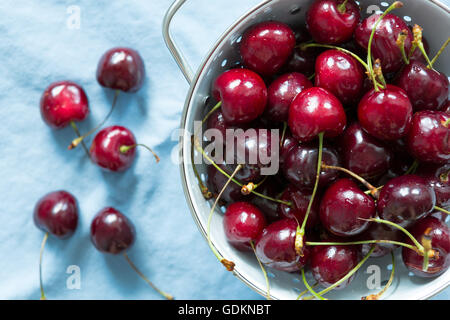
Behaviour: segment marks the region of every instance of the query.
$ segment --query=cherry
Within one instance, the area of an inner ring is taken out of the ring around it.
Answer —
[[[338,50],[332,49],[324,52],[319,55],[315,63],[315,86],[325,88],[333,94],[345,105],[350,105],[357,103],[362,93],[364,78],[364,72],[360,63],[354,58],[348,54]]]
[[[46,88],[40,100],[40,107],[41,115],[46,124],[53,128],[59,129],[65,127],[72,122],[77,121],[82,121],[87,117],[89,110],[88,99],[85,92],[82,87],[75,83],[70,81],[61,81],[53,83]]]
[[[392,85],[388,85],[385,89],[379,90],[373,89],[366,94],[359,103],[358,110],[358,118],[361,125],[368,133],[377,138],[383,140],[395,140],[406,136],[410,127],[413,110],[410,100],[404,90],[398,87]]]
[[[292,55],[287,62],[283,68],[283,71],[288,72],[296,72],[301,73],[308,77],[313,76],[315,71],[315,62],[316,58],[321,52],[320,48],[314,47],[309,47],[303,50],[302,48],[296,47]]]
[[[214,83],[213,88],[213,94],[216,99],[221,101],[221,105],[223,116],[226,122],[233,125],[247,123],[259,117],[264,111],[267,101],[267,89],[265,84],[261,77],[253,71],[246,69],[231,69],[221,74]]]
[[[423,277],[435,277],[445,272],[450,265],[450,231],[445,223],[434,217],[426,217],[415,224],[409,231],[419,242],[425,237],[429,237],[431,240],[431,244],[432,250],[438,251],[438,256],[429,259],[429,263],[427,271],[423,271],[422,268],[424,257],[411,249],[404,247],[402,250],[402,258],[405,265],[409,270],[418,276]],[[408,238],[409,243],[413,242]]]
[[[426,65],[419,61],[412,61],[410,64],[406,65],[398,75],[395,81],[395,84],[406,92],[412,104],[415,111],[426,110],[441,110],[447,101],[449,84],[448,78],[442,73],[433,69],[427,68]]]
[[[316,42],[330,44],[338,44],[343,43],[351,39],[354,31],[356,28],[361,18],[359,6],[352,0],[316,0],[309,8],[306,14],[306,22],[308,30]]]
[[[295,46],[295,34],[289,26],[284,23],[273,21],[258,23],[244,33],[240,47],[240,52],[244,65],[262,75],[266,76],[275,74],[285,63],[292,53]]]
[[[250,244],[251,241],[256,241],[266,225],[266,221],[263,213],[255,206],[247,202],[236,202],[229,205],[226,210],[223,221],[223,224],[226,237],[229,243],[239,250],[246,251],[252,248]]]
[[[377,207],[377,212],[382,219],[391,221],[403,227],[409,227],[416,221],[432,212],[436,204],[436,195],[425,179],[416,175],[404,175],[390,180],[380,191]]]
[[[379,177],[389,170],[393,158],[393,154],[389,147],[382,142],[373,137],[363,130],[360,124],[355,122],[346,129],[341,137],[339,142],[342,158],[343,166],[358,175],[366,179],[375,179]]]
[[[381,66],[384,72],[389,73],[398,71],[404,64],[401,50],[397,44],[397,40],[400,34],[404,31],[406,32],[405,47],[405,51],[409,53],[412,45],[413,35],[407,24],[398,16],[388,13],[380,22],[377,27],[373,38],[372,47],[372,55],[374,60],[379,59],[381,60]],[[368,47],[370,36],[377,20],[380,18],[381,14],[374,14],[363,20],[358,26],[355,31],[355,38],[358,44],[366,50]]]
[[[312,251],[310,265],[312,273],[316,281],[321,285],[325,287],[329,287],[340,280],[348,273],[355,268],[359,260],[359,250],[357,246],[351,245],[334,245],[324,246],[326,245],[315,246]],[[354,277],[354,275],[348,279],[334,289],[341,289],[350,284]]]
[[[298,187],[313,188],[316,179],[317,171],[317,162],[318,156],[317,143],[309,143],[307,144],[301,144],[295,147],[293,147],[286,157],[282,166],[283,173],[287,180]],[[322,152],[322,162],[323,162],[329,165],[338,166],[340,165],[340,158],[336,150],[332,147],[325,145]],[[339,174],[336,170],[321,170],[319,180],[319,186],[323,187],[336,180]]]
[[[296,96],[291,105],[289,110],[288,125],[294,137],[304,142],[309,141],[318,136],[318,134],[324,132],[325,137],[335,137],[342,133],[346,124],[346,116],[341,102],[331,93],[325,89],[317,87],[313,87],[305,90]]]
[[[422,162],[429,162],[439,164],[449,163],[450,158],[450,137],[449,139],[450,130],[447,123],[450,119],[450,115],[443,112],[435,111],[422,111],[414,114],[410,130],[407,137],[408,150],[416,159]]]
[[[435,192],[436,196],[436,206],[450,211],[450,177],[449,179],[450,171],[450,164],[446,163],[448,164],[442,165],[420,165],[417,171],[417,174],[425,178],[430,186],[432,187]]]
[[[324,227],[330,232],[338,236],[345,237],[351,237],[362,233],[368,228],[369,222],[361,219],[369,219],[374,217],[376,212],[376,206],[373,198],[361,191],[355,182],[349,179],[345,178],[333,183],[325,192],[320,203],[320,219]]]
[[[258,207],[264,214],[268,222],[272,222],[280,219],[280,215],[278,209],[279,203],[258,196],[250,197],[250,202]],[[277,198],[283,190],[284,186],[282,180],[277,176],[269,176],[265,182],[257,189],[258,192],[266,196],[273,198]]]
[[[116,90],[120,90],[126,92],[136,92],[142,87],[145,77],[145,70],[144,63],[138,52],[130,48],[118,47],[117,48],[113,48],[104,53],[98,64],[97,71],[97,80],[101,86]]]
[[[280,157],[280,165],[282,166],[286,158],[291,150],[298,145],[298,141],[294,138],[288,129],[287,129],[285,133],[284,138],[281,144],[280,149],[279,155]]]
[[[300,73],[293,72],[282,75],[272,82],[268,89],[268,103],[266,107],[264,116],[272,121],[278,122],[287,121],[288,118],[289,108],[292,102],[297,95],[304,90],[313,86],[306,76]]]
[[[364,241],[365,240],[388,240],[393,241],[402,242],[404,238],[404,234],[398,229],[381,223],[370,223],[368,228],[365,232],[358,236],[358,240]],[[372,253],[370,257],[381,257],[387,255],[399,246],[389,243],[378,243],[376,244],[364,244],[361,246],[362,254],[365,256],[374,245],[375,249]]]
[[[296,253],[295,246],[296,229],[298,225],[296,221],[291,219],[282,219],[267,226],[263,231],[256,243],[256,254],[260,261],[268,266],[278,270],[289,272],[295,272],[301,270],[308,262],[310,253],[307,245],[304,249],[304,255],[300,256]]]
[[[75,232],[78,221],[78,206],[76,198],[73,195],[66,191],[60,191],[50,192],[39,200],[35,207],[33,216],[35,224],[38,228],[59,238],[68,238]]]
[[[293,206],[288,206],[284,204],[280,204],[278,207],[279,215],[288,218],[297,220],[300,225],[303,222],[312,193],[312,191],[307,189],[299,189],[292,184],[290,184],[283,193],[280,198],[280,199],[284,201],[291,202]],[[319,214],[319,204],[320,206],[319,198],[314,198],[310,213],[308,219],[306,223],[306,228],[310,229],[317,225],[319,221],[318,212]]]

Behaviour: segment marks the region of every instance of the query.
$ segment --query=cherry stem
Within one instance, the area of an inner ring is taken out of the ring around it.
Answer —
[[[196,176],[198,183],[199,186],[205,199],[208,200],[212,198],[214,196],[213,195],[205,185],[202,180],[195,164],[194,159],[194,145],[193,141],[194,137],[193,135],[191,138],[191,161],[195,176]]]
[[[306,293],[311,292],[307,289],[303,291],[302,291],[296,299],[296,300],[300,300],[300,298],[306,294]],[[318,286],[318,282],[315,283],[315,284],[310,287],[313,289]]]
[[[250,193],[261,185],[267,180],[268,176],[265,176],[261,182],[257,184],[255,184],[252,182],[251,182],[247,184],[242,186],[241,191],[241,193],[245,195],[249,195]]]
[[[429,253],[433,251],[432,246],[432,240],[429,234],[431,230],[431,228],[429,228],[425,231],[425,235],[422,238],[422,244],[424,248],[424,258],[422,267],[422,271],[427,272],[429,265]]]
[[[379,193],[378,189],[368,182],[363,178],[358,175],[347,169],[342,167],[332,166],[327,165],[323,163],[322,168],[326,170],[338,170],[346,173],[354,178],[360,182],[368,189],[369,189],[369,193],[375,198],[378,199],[379,195]]]
[[[280,149],[283,146],[285,138],[285,136],[287,128],[288,125],[286,121],[284,123],[283,121],[283,126],[282,135],[280,141]]]
[[[222,101],[219,101],[207,114],[202,121],[202,124],[205,123],[212,113],[213,113],[218,109],[221,107],[222,103]]]
[[[363,193],[367,194],[371,194],[372,192],[372,190],[368,190]],[[385,186],[380,186],[376,188],[378,191],[384,187]]]
[[[306,241],[306,245],[312,246],[316,246],[343,245],[353,245],[370,244],[374,244],[383,243],[396,245],[403,246],[410,249],[415,251],[418,253],[420,253],[418,249],[414,246],[409,244],[404,243],[391,240],[361,240],[363,241],[342,242],[312,242]]]
[[[375,246],[372,246],[372,247],[363,259],[351,270],[342,278],[338,281],[332,285],[323,290],[318,293],[319,297],[327,293],[346,281],[361,268],[361,267],[370,256],[375,249]],[[303,299],[304,300],[309,300],[314,298],[310,296]]]
[[[302,278],[303,282],[307,289],[312,295],[320,300],[327,300],[329,299],[324,298],[319,294],[315,292],[313,288],[310,286],[306,280],[304,269],[303,267],[301,270]]]
[[[42,278],[42,262],[44,249],[48,238],[49,234],[50,233],[46,232],[42,241],[41,246],[40,252],[39,267],[39,274],[40,288],[41,296],[40,300],[46,300],[46,296],[45,296]]]
[[[123,145],[119,147],[119,151],[124,154],[128,152],[131,149],[138,147],[138,146],[146,148],[146,149],[152,153],[155,158],[155,159],[157,163],[161,160],[160,159],[156,153],[149,147],[143,144],[135,144],[131,145]]]
[[[174,300],[174,298],[173,296],[162,291],[155,286],[134,264],[129,257],[125,251],[123,254],[123,255],[133,270],[156,291],[162,296],[168,300]]]
[[[317,167],[316,178],[312,194],[310,199],[308,205],[301,227],[297,226],[295,241],[295,249],[297,253],[301,256],[303,256],[303,238],[305,234],[306,223],[310,213],[315,196],[316,195],[320,178],[322,163],[323,144],[324,132],[320,132],[318,136],[319,140],[319,146],[317,163]]]
[[[393,253],[394,252],[391,252],[392,268],[388,281],[382,290],[378,293],[374,295],[372,295],[366,296],[361,298],[361,300],[379,300],[379,299],[387,290],[391,285],[393,281],[395,272],[395,257]]]
[[[414,47],[414,50],[418,47],[428,64],[428,68],[430,69],[432,68],[432,64],[425,50],[422,39],[423,35],[422,34],[422,30],[423,30],[419,25],[415,24],[412,30],[413,30],[413,37],[414,35],[413,45],[411,49]],[[413,50],[410,54],[411,57],[414,52]]]
[[[256,253],[256,250],[253,241],[250,241],[250,244],[255,254],[255,256],[258,262],[264,276],[266,282],[267,290],[267,294],[266,296],[267,300],[272,300],[270,294],[270,283],[268,278],[267,273],[263,265],[259,259]]]
[[[346,11],[346,5],[348,1],[349,0],[344,0],[342,4],[341,2],[341,4],[337,6],[338,11],[342,14],[344,14]]]
[[[396,41],[396,43],[400,50],[402,54],[402,57],[406,65],[410,63],[409,58],[406,54],[405,46],[405,42],[408,35],[408,30],[402,30],[398,37]]]
[[[413,163],[405,173],[405,175],[411,174],[415,173],[419,165],[419,163],[416,159]]]
[[[442,125],[447,128],[449,127],[450,123],[450,118],[448,119],[447,120],[442,122]]]
[[[430,67],[432,68],[432,66],[433,66],[435,62],[445,49],[448,45],[450,41],[450,36],[445,42],[433,59],[432,59],[430,63]]]
[[[80,131],[79,131],[77,126],[76,125],[74,121],[70,121],[70,124],[73,129],[78,137],[81,137]],[[86,145],[84,141],[81,141],[82,146],[87,156],[90,158],[90,154]]]
[[[233,271],[235,264],[231,261],[225,259],[217,251],[212,243],[210,235],[211,233],[211,223],[213,214],[218,202],[226,188],[232,180],[234,176],[238,173],[238,171],[242,169],[243,165],[238,165],[223,187],[215,200],[214,204],[211,208],[208,219],[207,232],[207,234],[208,244],[211,249],[218,260],[226,267],[228,271]]]
[[[446,210],[443,208],[436,206],[435,205],[434,209],[444,213],[450,215],[450,211]]]
[[[117,99],[120,91],[116,89],[114,96],[111,108],[109,112],[103,120],[102,122],[92,129],[85,134],[77,138],[72,141],[68,148],[70,150],[76,147],[87,137],[98,130],[100,128],[101,128],[111,115],[116,105]]]

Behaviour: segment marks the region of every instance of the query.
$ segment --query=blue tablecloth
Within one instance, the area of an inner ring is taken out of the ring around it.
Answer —
[[[89,227],[92,217],[105,206],[114,206],[130,217],[137,228],[137,242],[128,254],[143,272],[163,289],[180,299],[260,299],[258,295],[229,273],[218,263],[200,234],[190,215],[181,186],[178,166],[169,159],[176,150],[177,140],[176,133],[188,86],[165,46],[161,33],[162,19],[172,0],[91,1],[87,0],[62,1],[4,0],[0,2],[0,113],[2,138],[0,142],[1,157],[0,166],[0,299],[39,299],[38,269],[39,249],[43,234],[33,225],[32,214],[36,201],[47,192],[63,188],[71,192],[79,199],[81,219],[77,232],[68,240],[49,239],[44,255],[43,276],[48,299],[155,299],[160,297],[130,269],[123,257],[100,254],[92,245],[89,238]],[[152,146],[162,159],[158,165],[147,151],[141,149],[132,168],[124,173],[106,173],[90,163],[81,148],[69,152],[66,147],[75,135],[70,127],[56,132],[45,125],[39,114],[39,99],[45,87],[54,81],[66,79],[76,81],[84,87],[89,97],[91,112],[89,119],[80,124],[80,131],[85,132],[101,120],[110,109],[113,93],[99,86],[95,78],[96,64],[104,51],[115,46],[127,46],[137,49],[145,60],[147,77],[144,87],[136,94],[120,94],[116,111],[107,123],[125,125],[134,132],[139,142]],[[174,21],[174,34],[195,70],[205,54],[224,29],[259,0],[189,0]],[[75,291],[67,288],[68,268],[73,264],[81,269],[81,288]],[[79,29],[75,17],[78,9],[81,17]],[[448,289],[440,298],[450,298]]]

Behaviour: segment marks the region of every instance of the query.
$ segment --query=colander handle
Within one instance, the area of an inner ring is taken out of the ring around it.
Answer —
[[[194,74],[191,68],[186,59],[182,53],[178,48],[171,35],[170,30],[170,26],[172,19],[175,14],[184,3],[187,0],[175,0],[170,7],[167,12],[164,18],[163,23],[163,37],[168,48],[178,65],[189,84],[192,82]]]

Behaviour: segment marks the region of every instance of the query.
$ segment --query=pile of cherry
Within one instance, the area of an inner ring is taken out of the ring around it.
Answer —
[[[106,170],[115,172],[127,170],[134,160],[137,146],[145,147],[153,154],[158,162],[159,158],[149,147],[138,143],[130,130],[122,126],[111,126],[101,129],[95,136],[89,151],[84,143],[84,139],[101,128],[113,111],[120,91],[132,93],[138,91],[142,86],[145,79],[145,70],[143,60],[137,51],[129,48],[114,48],[107,51],[100,59],[97,70],[97,80],[101,86],[115,90],[114,98],[110,112],[101,123],[82,136],[75,123],[85,120],[89,112],[89,105],[87,95],[81,86],[71,81],[62,81],[53,83],[44,91],[40,103],[40,109],[43,120],[51,127],[55,129],[60,129],[71,125],[78,137],[69,145],[68,149],[73,149],[81,143],[89,159],[100,167]],[[45,244],[50,234],[62,239],[70,237],[76,231],[79,214],[77,199],[69,192],[62,190],[49,193],[40,199],[36,205],[34,212],[34,221],[37,227],[44,231],[45,235],[41,246],[39,271],[41,299],[46,299],[44,292],[42,277],[42,260]],[[92,243],[101,252],[113,254],[123,254],[130,265],[143,279],[159,293],[167,299],[173,299],[172,296],[160,290],[141,273],[129,258],[126,252],[133,244],[135,240],[135,228],[133,224],[124,214],[112,207],[106,207],[97,214],[92,221],[90,231]]]
[[[194,135],[194,146],[208,161],[207,187],[198,179],[205,198],[215,197],[208,224],[208,236],[211,249],[228,270],[232,271],[235,265],[217,252],[210,239],[211,214],[218,203],[226,206],[223,222],[226,239],[238,250],[254,250],[263,272],[265,266],[288,272],[300,272],[312,297],[323,299],[322,295],[335,288],[343,288],[350,283],[359,267],[370,257],[380,257],[391,253],[401,246],[403,264],[419,277],[435,277],[445,272],[450,264],[450,232],[445,222],[450,208],[450,110],[447,76],[432,66],[448,44],[448,39],[433,59],[428,58],[428,46],[419,25],[409,26],[391,11],[404,5],[397,1],[385,11],[362,20],[359,5],[353,0],[315,0],[306,13],[306,29],[294,30],[282,22],[268,21],[251,26],[244,34],[240,46],[241,66],[225,71],[214,80],[212,91],[217,103],[204,119],[208,129],[217,129],[225,135],[227,129],[255,129],[258,135],[245,137],[244,149],[246,154],[262,152],[269,154],[274,148],[264,129],[280,129],[279,173],[264,177],[260,171],[267,165],[258,160],[255,165],[238,158],[235,147],[223,146],[225,154],[231,153],[235,163],[215,163],[202,147],[199,136]],[[318,293],[306,281],[304,268],[309,269],[318,284],[326,288]],[[377,300],[386,289],[367,298]],[[388,285],[392,282],[394,267]]]

